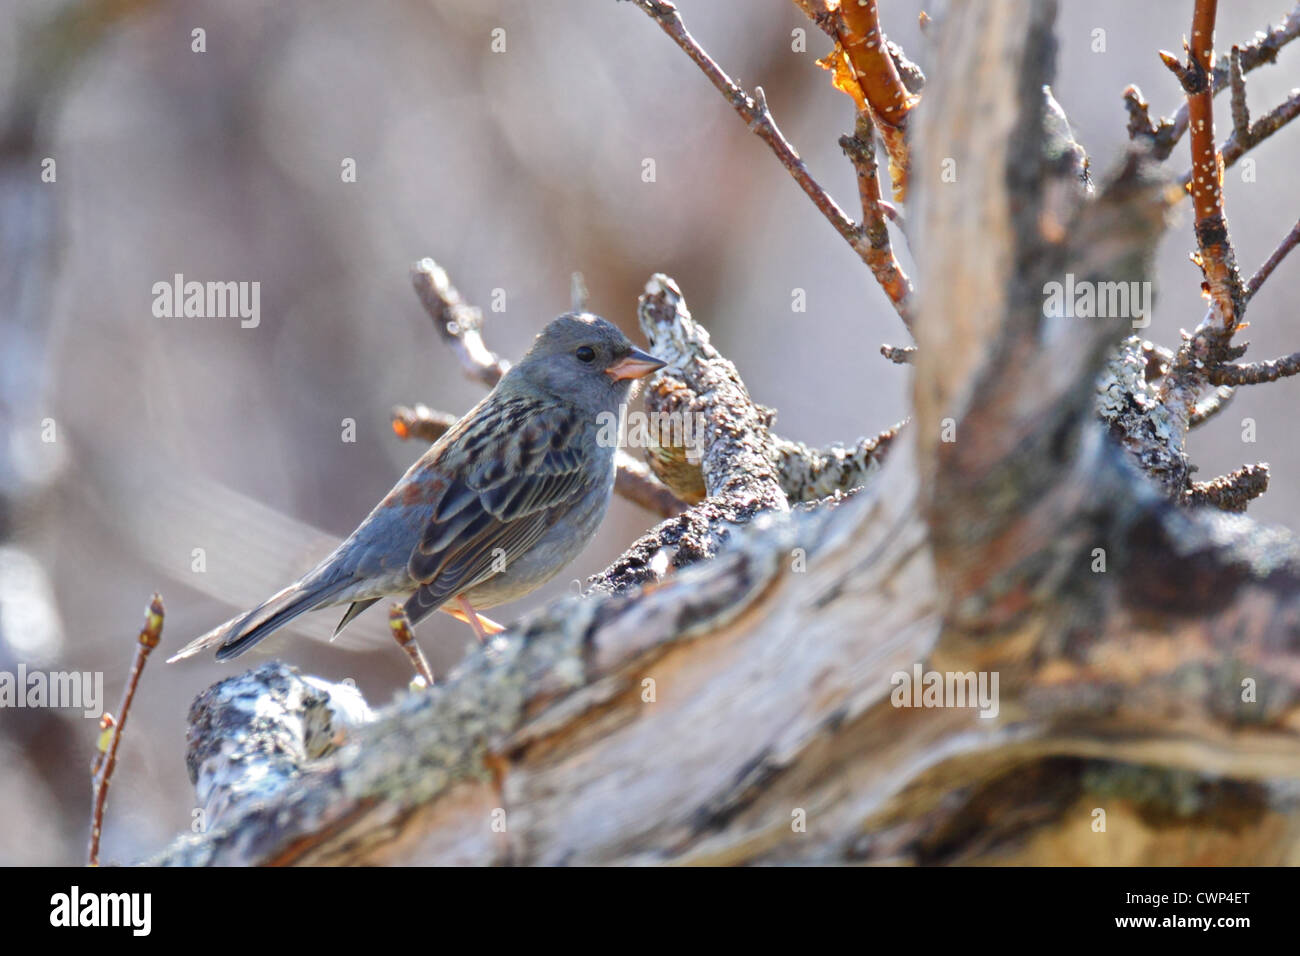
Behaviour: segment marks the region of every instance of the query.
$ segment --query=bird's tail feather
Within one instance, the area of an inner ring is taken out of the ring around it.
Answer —
[[[326,604],[351,582],[345,578],[325,583],[303,580],[282,590],[257,607],[228,621],[189,643],[169,659],[169,663],[187,658],[212,647],[216,647],[216,661],[226,661],[238,656],[301,614]]]
[[[336,627],[332,639],[337,636],[350,622],[375,603],[381,598],[370,598],[352,602],[341,620]]]

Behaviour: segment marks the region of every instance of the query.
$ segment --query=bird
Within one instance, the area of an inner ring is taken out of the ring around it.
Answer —
[[[214,646],[218,662],[235,658],[302,614],[315,609],[348,605],[335,635],[373,603],[387,596],[405,596],[404,609],[412,625],[439,608],[469,624],[481,642],[504,629],[477,612],[523,597],[551,579],[581,551],[600,525],[611,498],[615,477],[616,426],[635,382],[667,364],[637,347],[610,321],[587,312],[568,312],[547,323],[519,363],[511,367],[485,397],[443,434],[410,468],[362,522],[333,552],[298,580],[259,605],[195,639],[168,660],[177,662]]]

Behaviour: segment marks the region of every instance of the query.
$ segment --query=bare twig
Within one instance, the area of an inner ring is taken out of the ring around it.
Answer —
[[[1275,62],[1280,49],[1300,35],[1300,2],[1286,16],[1281,23],[1260,34],[1251,43],[1239,46],[1239,61],[1242,74],[1247,74],[1263,64]],[[1189,127],[1189,103],[1185,101],[1176,112],[1170,123],[1169,134],[1156,142],[1156,158],[1164,160]],[[1215,66],[1211,80],[1212,93],[1216,94],[1229,85],[1231,80],[1231,61]]]
[[[1250,121],[1246,92],[1245,75],[1241,65],[1241,49],[1237,44],[1231,48],[1229,64],[1230,68],[1231,112],[1233,120],[1234,134],[1245,140],[1249,135]]]
[[[1247,283],[1246,292],[1247,299],[1253,298],[1260,288],[1290,251],[1300,242],[1300,220],[1297,223],[1274,251]]]
[[[734,82],[687,31],[675,5],[667,0],[632,0],[645,11],[699,68],[756,135],[765,142],[822,214],[866,263],[870,248],[869,244],[859,228],[813,177],[796,151],[780,132],[768,107],[761,87],[756,88],[753,98]]]
[[[1261,384],[1300,374],[1300,352],[1282,358],[1243,365],[1230,364],[1224,361],[1210,367],[1207,374],[1208,382],[1220,386],[1231,386]],[[1300,222],[1297,223],[1246,285],[1245,297],[1248,302],[1258,291],[1288,253],[1300,243]]]
[[[407,655],[415,672],[427,687],[433,687],[435,683],[434,676],[422,651],[412,632],[409,622],[401,605],[394,602],[389,611],[389,626],[397,643]]]
[[[392,427],[396,435],[403,440],[414,438],[431,443],[437,440],[458,420],[456,416],[443,412],[432,410],[422,404],[418,404],[413,408],[395,406],[392,412]]]
[[[1147,138],[1154,141],[1158,135],[1158,131],[1150,116],[1148,102],[1137,85],[1130,85],[1124,91],[1122,95],[1125,108],[1129,115],[1127,129],[1130,139]],[[1172,128],[1172,121],[1162,119],[1162,126],[1167,129]]]
[[[140,678],[149,655],[160,642],[164,616],[164,608],[160,594],[154,593],[146,613],[145,623],[138,636],[136,651],[116,721],[107,713],[100,723],[108,738],[101,737],[99,749],[92,765],[92,786],[94,794],[88,855],[89,866],[98,866],[103,819],[110,782],[116,766],[117,755],[124,729]]]
[[[908,328],[912,326],[912,283],[900,265],[893,251],[886,220],[887,214],[882,199],[876,161],[874,133],[870,119],[862,112],[856,118],[854,135],[840,137],[839,144],[854,165],[863,213],[863,230],[868,242],[867,265]]]
[[[1275,381],[1281,378],[1293,376],[1300,373],[1300,351],[1281,358],[1244,365],[1223,364],[1211,369],[1207,376],[1213,385],[1230,386],[1252,385]]]

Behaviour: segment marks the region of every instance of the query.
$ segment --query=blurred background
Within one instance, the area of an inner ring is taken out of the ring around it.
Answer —
[[[584,273],[594,309],[635,335],[635,300],[652,271],[669,272],[758,401],[778,409],[781,434],[817,445],[876,433],[905,415],[908,373],[878,356],[881,343],[907,344],[906,333],[870,274],[695,67],[639,9],[613,0],[113,1],[0,0],[0,91],[6,114],[0,154],[0,669],[103,671],[106,708],[116,710],[149,594],[160,590],[168,607],[163,646],[146,671],[128,725],[107,814],[102,858],[129,863],[190,827],[193,796],[184,765],[185,712],[197,692],[270,653],[331,680],[353,678],[374,706],[406,688],[410,667],[389,638],[382,604],[352,624],[346,647],[304,639],[330,633],[338,615],[322,611],[231,666],[204,659],[164,666],[165,654],[292,581],[350,531],[421,451],[391,433],[391,406],[418,402],[460,414],[482,395],[439,340],[409,286],[408,267],[423,255],[439,260],[468,300],[485,308],[488,346],[514,361],[549,318],[568,308],[570,273]],[[823,185],[856,217],[855,179],[835,140],[852,127],[852,105],[814,64],[830,43],[786,0],[681,0],[687,26],[734,79],[763,87],[778,122]],[[1101,178],[1127,141],[1120,91],[1137,82],[1158,114],[1173,112],[1181,95],[1155,51],[1178,48],[1190,22],[1191,1],[1065,0],[1060,19],[1058,96]],[[84,861],[96,723],[73,710],[0,709],[0,864]],[[1272,464],[1272,488],[1250,514],[1298,529],[1300,449],[1288,423],[1300,393],[1296,379],[1241,392],[1231,410],[1192,438],[1202,479],[1256,460]],[[1228,171],[1227,210],[1243,273],[1249,277],[1300,216],[1296,129],[1286,129],[1255,150],[1254,182]],[[1186,204],[1162,245],[1152,339],[1170,346],[1203,315]],[[245,329],[237,318],[155,318],[153,286],[180,273],[189,281],[260,282],[260,324]],[[1300,350],[1300,259],[1288,260],[1250,306],[1253,360]],[[492,615],[507,622],[603,567],[656,518],[617,498],[601,533],[570,570],[537,595]],[[1282,18],[1289,0],[1238,0],[1220,10],[1219,50]],[[1292,48],[1248,78],[1255,116],[1278,104],[1300,76],[1300,53]],[[465,626],[436,614],[417,633],[437,673],[446,673],[472,640]],[[884,0],[884,27],[928,73],[939,69],[915,26],[922,3]],[[1220,140],[1229,132],[1227,95],[1217,100]],[[1257,442],[1242,443],[1242,418],[1257,422]],[[1169,163],[1180,174],[1189,165],[1185,141]]]

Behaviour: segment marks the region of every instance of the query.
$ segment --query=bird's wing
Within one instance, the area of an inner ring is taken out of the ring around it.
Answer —
[[[408,565],[409,574],[422,585],[407,607],[413,621],[492,576],[535,544],[557,516],[578,500],[588,487],[584,472],[586,462],[579,443],[585,422],[569,408],[559,407],[540,408],[527,399],[510,399],[482,408],[440,462],[442,474],[455,474],[435,505]]]

